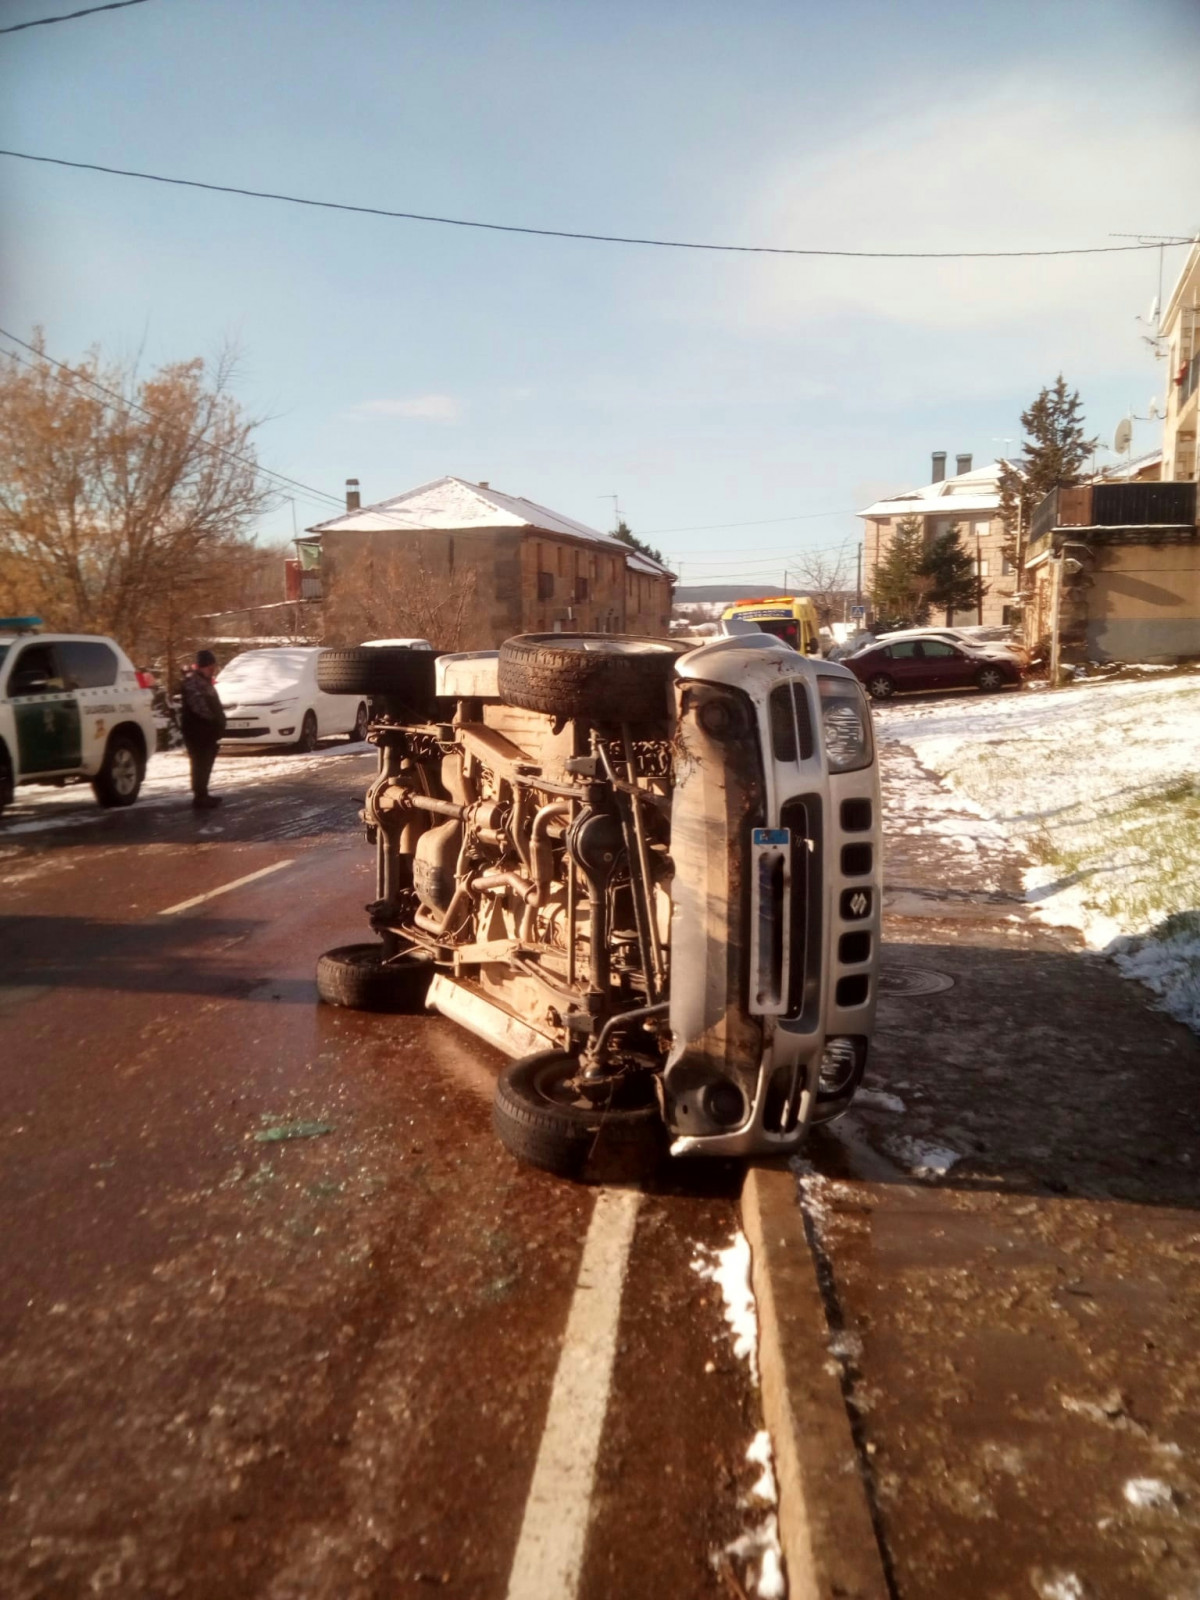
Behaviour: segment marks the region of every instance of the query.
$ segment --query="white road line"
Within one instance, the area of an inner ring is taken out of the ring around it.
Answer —
[[[160,911],[158,915],[165,916],[178,914],[247,884],[295,864],[292,859],[277,862],[212,890]]]
[[[590,1514],[595,1468],[608,1402],[623,1286],[641,1195],[637,1190],[599,1190],[588,1231],[510,1579],[507,1600],[571,1600],[577,1593]]]

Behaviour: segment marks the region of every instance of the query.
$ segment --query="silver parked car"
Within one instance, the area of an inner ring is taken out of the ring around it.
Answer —
[[[665,1141],[673,1154],[754,1155],[794,1151],[810,1124],[845,1111],[864,1072],[875,1012],[881,886],[879,785],[868,704],[854,675],[755,632],[684,649],[671,642],[602,635],[517,636],[496,652],[441,656],[370,649],[361,686],[349,661],[333,662],[346,693],[371,693],[380,765],[363,810],[377,852],[377,898],[368,911],[376,942],[330,951],[317,966],[320,998],[335,1004],[402,1010],[431,1006],[515,1058],[500,1076],[493,1114],[498,1135],[517,1157],[560,1173],[578,1174],[595,1148]]]

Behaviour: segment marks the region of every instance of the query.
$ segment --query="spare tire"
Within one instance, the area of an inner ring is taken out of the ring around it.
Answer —
[[[332,648],[323,650],[317,662],[317,685],[325,693],[396,699],[416,709],[432,710],[435,684],[435,653],[402,646]]]
[[[686,648],[666,639],[579,633],[575,634],[530,634],[517,636],[501,644],[497,680],[501,699],[514,706],[560,718],[584,717],[600,721],[642,723],[666,717],[669,712],[669,692],[675,660]]]

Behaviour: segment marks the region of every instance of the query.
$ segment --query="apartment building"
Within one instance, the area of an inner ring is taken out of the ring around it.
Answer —
[[[905,518],[918,517],[926,546],[950,527],[957,527],[963,547],[972,556],[986,590],[981,611],[955,611],[956,623],[996,625],[1018,622],[1014,598],[1017,588],[1017,571],[1004,551],[1004,529],[999,517],[999,462],[975,470],[970,454],[957,455],[954,475],[946,476],[947,454],[941,451],[932,453],[932,479],[927,485],[878,501],[859,513],[864,522],[863,585],[868,594],[873,588],[876,568],[886,555],[898,523]]]

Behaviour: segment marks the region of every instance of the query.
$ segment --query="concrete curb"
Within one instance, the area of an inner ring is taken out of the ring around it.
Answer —
[[[741,1197],[743,1225],[752,1253],[752,1281],[758,1307],[760,1368],[764,1416],[773,1441],[779,1489],[779,1525],[792,1600],[889,1600],[889,1589],[842,1392],[837,1363],[829,1349],[829,1330],[812,1252],[807,1239],[793,1175],[782,1165],[762,1164],[749,1168]]]

